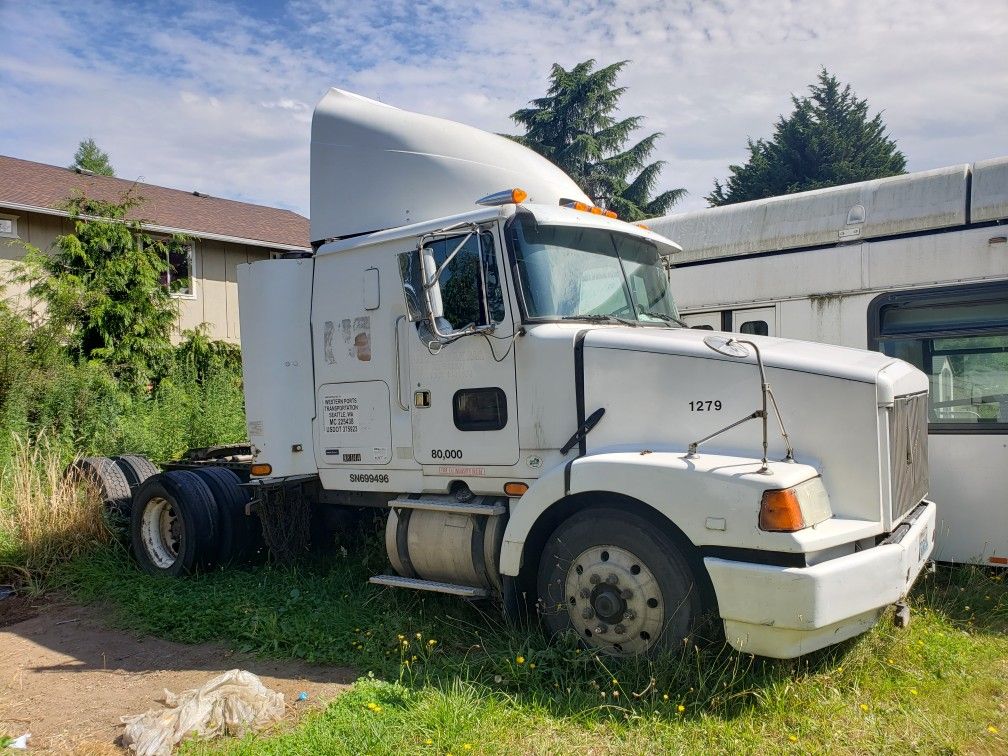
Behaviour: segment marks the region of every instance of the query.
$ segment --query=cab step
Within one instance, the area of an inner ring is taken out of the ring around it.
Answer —
[[[502,503],[489,497],[478,497],[469,502],[459,502],[454,496],[436,495],[428,495],[419,497],[402,496],[389,502],[389,506],[393,508],[418,509],[432,511],[439,511],[463,514],[489,516],[498,516],[506,513],[508,508]],[[488,499],[495,503],[481,503]]]
[[[461,585],[418,579],[403,577],[396,575],[378,575],[370,578],[369,583],[390,587],[429,591],[473,599],[486,598],[489,594],[488,590],[478,587]]]

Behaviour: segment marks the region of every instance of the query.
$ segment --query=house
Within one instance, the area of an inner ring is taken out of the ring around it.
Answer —
[[[13,263],[24,255],[23,241],[47,252],[59,236],[73,231],[65,203],[75,191],[103,201],[118,201],[127,190],[145,201],[133,212],[152,236],[182,233],[191,238],[187,254],[171,255],[167,278],[188,280],[188,286],[174,295],[179,298],[179,331],[208,323],[210,337],[236,342],[239,338],[236,265],[287,253],[310,252],[308,219],[294,212],[101,175],[0,155],[0,273],[4,280],[4,297],[20,301],[25,295],[24,286],[6,280]]]

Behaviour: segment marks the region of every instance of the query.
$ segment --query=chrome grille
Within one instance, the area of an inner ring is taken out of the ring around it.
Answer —
[[[928,489],[928,462],[927,449],[928,397],[926,392],[896,398],[891,418],[890,431],[890,456],[892,507],[892,519],[894,524],[909,512],[926,496]]]

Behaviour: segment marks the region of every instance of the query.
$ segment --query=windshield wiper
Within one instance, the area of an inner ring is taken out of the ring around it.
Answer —
[[[638,323],[634,321],[629,320],[612,315],[602,314],[587,314],[583,315],[570,315],[561,317],[562,320],[580,320],[592,322],[616,322],[633,327],[637,327]]]
[[[646,316],[653,317],[668,323],[675,323],[684,328],[689,328],[688,324],[680,318],[653,311],[642,311],[641,314]]]

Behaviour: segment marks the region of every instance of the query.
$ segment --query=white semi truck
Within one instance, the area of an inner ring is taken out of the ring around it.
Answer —
[[[387,511],[386,544],[392,571],[371,578],[372,584],[499,600],[511,615],[534,607],[549,634],[573,630],[586,644],[614,654],[633,654],[682,643],[705,615],[720,618],[728,644],[747,653],[794,658],[870,629],[885,608],[903,600],[932,552],[936,507],[927,497],[927,377],[908,363],[873,352],[772,338],[684,329],[668,286],[665,264],[681,252],[675,242],[599,208],[558,168],[515,142],[452,122],[407,112],[333,89],[314,111],[311,151],[311,255],[251,263],[239,269],[244,377],[252,461],[248,486],[221,468],[169,471],[138,482],[132,497],[133,544],[141,565],[153,572],[178,574],[213,563],[215,538],[232,554],[246,514],[259,514],[269,543],[304,525],[296,512],[375,506]]]

